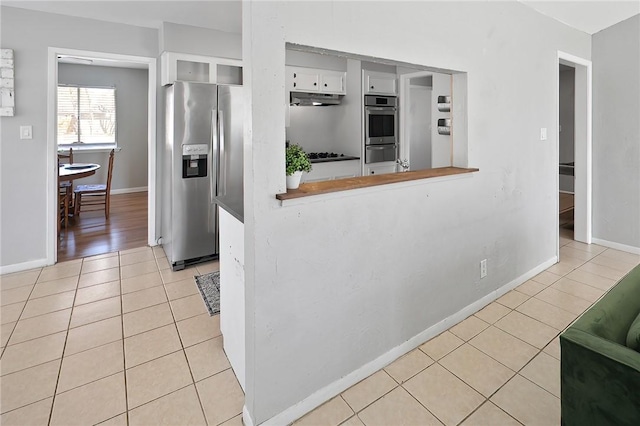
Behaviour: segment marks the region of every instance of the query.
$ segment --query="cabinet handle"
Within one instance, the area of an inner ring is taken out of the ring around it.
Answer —
[[[371,175],[375,174],[375,171],[371,171]]]
[[[293,76],[295,79],[297,76],[297,75],[295,72]]]
[[[295,83],[294,81],[293,86],[296,87],[296,82]]]
[[[314,86],[317,86],[317,84],[318,83],[314,82]]]
[[[374,89],[374,86],[371,86],[370,89]]]
[[[327,87],[327,83],[326,84],[325,82],[324,87]]]

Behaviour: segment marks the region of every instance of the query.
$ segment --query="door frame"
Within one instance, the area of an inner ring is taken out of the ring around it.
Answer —
[[[58,73],[58,55],[67,55],[85,57],[130,63],[143,64],[147,66],[148,74],[148,120],[147,124],[148,138],[148,235],[147,241],[150,246],[157,245],[156,222],[156,190],[157,186],[156,165],[157,156],[156,139],[157,120],[156,115],[157,81],[157,59],[152,57],[146,57],[54,47],[48,47],[47,114],[47,163],[46,204],[46,264],[53,264],[57,262],[57,225],[56,221],[57,189],[57,182],[55,178],[57,171],[56,157],[57,153],[57,120],[56,113]]]
[[[410,153],[410,138],[408,137],[409,131],[409,122],[407,114],[410,109],[410,79],[418,77],[425,77],[432,76],[434,72],[428,71],[420,71],[416,72],[399,75],[399,96],[400,100],[399,117],[399,130],[400,128],[399,140],[400,148],[398,154],[398,158],[407,159],[411,164]]]
[[[575,170],[574,207],[574,240],[590,244],[592,240],[592,91],[592,61],[561,51],[557,51],[557,58],[555,70],[556,86],[556,128],[555,165],[559,164],[559,136],[560,110],[559,103],[560,91],[559,64],[570,66],[575,69],[575,101],[574,119],[575,123],[574,152]],[[559,258],[559,212],[559,173],[556,167],[556,183],[555,187],[556,211],[557,253]]]

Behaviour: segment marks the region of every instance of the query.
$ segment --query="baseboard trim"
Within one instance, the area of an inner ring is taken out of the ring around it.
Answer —
[[[0,266],[0,275],[8,274],[10,273],[26,271],[28,270],[46,266],[48,265],[46,257],[45,258],[35,260],[11,265]]]
[[[245,404],[243,407],[242,416],[242,418],[244,426],[254,426],[254,424],[253,419],[252,419],[246,406]]]
[[[130,193],[145,192],[149,191],[147,186],[143,187],[126,188],[118,189],[112,189],[110,193],[112,195],[125,194]]]
[[[592,243],[610,248],[630,253],[635,254],[640,254],[640,247],[636,247],[632,246],[609,241],[596,238],[592,238]]]
[[[291,423],[372,374],[386,366],[401,356],[411,351],[421,345],[426,341],[434,337],[470,316],[514,288],[522,284],[545,270],[549,267],[558,262],[557,255],[553,257],[492,292],[432,326],[405,342],[338,380],[319,390],[313,394],[261,424],[267,426],[277,426]],[[254,424],[245,405],[243,412],[243,417],[246,425],[254,426]]]

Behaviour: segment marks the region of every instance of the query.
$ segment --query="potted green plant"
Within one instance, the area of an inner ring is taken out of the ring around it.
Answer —
[[[302,172],[311,172],[312,166],[304,150],[298,144],[289,144],[286,148],[286,182],[287,189],[297,189],[300,183]]]

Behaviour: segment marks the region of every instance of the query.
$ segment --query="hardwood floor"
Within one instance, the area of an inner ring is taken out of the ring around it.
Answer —
[[[559,217],[560,235],[566,238],[573,239],[574,237],[573,233],[574,227],[574,195],[566,193],[559,193]]]
[[[62,229],[58,242],[58,262],[140,247],[147,245],[147,192],[140,192],[136,193],[112,195],[111,200],[110,219],[105,220],[104,211],[94,211],[84,212],[79,216],[70,219],[69,226],[66,230]]]
[[[574,209],[574,194],[564,193],[560,192],[559,195],[559,213],[562,214],[569,211]]]

